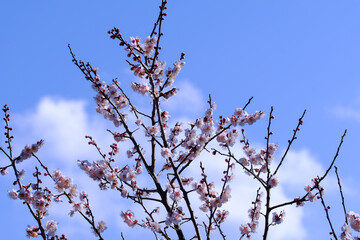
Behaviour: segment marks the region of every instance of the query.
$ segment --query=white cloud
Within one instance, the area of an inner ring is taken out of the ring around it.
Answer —
[[[176,86],[181,90],[175,96],[164,102],[164,108],[170,112],[176,112],[180,116],[184,116],[182,115],[189,116],[187,115],[197,116],[205,111],[206,100],[205,100],[201,91],[188,81],[177,81]]]
[[[317,161],[315,157],[310,154],[309,150],[304,149],[299,151],[289,151],[285,159],[281,168],[279,169],[278,174],[279,178],[282,179],[283,184],[285,184],[290,188],[294,188],[298,189],[303,190],[305,184],[310,184],[310,180],[324,173],[324,169],[321,164]]]
[[[49,97],[43,97],[34,111],[16,115],[14,116],[15,122],[15,126],[27,140],[27,144],[40,139],[45,139],[45,146],[41,153],[46,157],[58,160],[67,167],[72,168],[78,159],[82,157],[88,157],[94,148],[88,145],[85,136],[90,135],[104,143],[108,143],[111,139],[111,135],[106,133],[106,126],[100,117],[89,117],[85,110],[86,102],[81,100],[67,100]]]
[[[356,108],[357,107],[345,107],[339,105],[327,110],[330,112],[330,113],[341,119],[348,119],[353,120],[360,121],[360,107]]]

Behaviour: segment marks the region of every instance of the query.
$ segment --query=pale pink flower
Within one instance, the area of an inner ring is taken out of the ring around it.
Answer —
[[[38,226],[29,226],[29,224],[26,230],[27,234],[26,236],[29,237],[27,238],[34,237],[32,238],[38,237],[39,233],[40,235],[40,230]]]
[[[306,192],[310,192],[311,191],[311,187],[309,185],[305,185],[304,189]]]
[[[79,199],[80,197],[80,201],[82,201],[86,200],[87,196],[88,196],[86,192],[84,191],[83,190],[80,194]]]
[[[311,192],[309,192],[307,196],[307,199],[312,202],[315,202],[317,199],[316,195],[315,195]]]
[[[224,222],[229,214],[229,211],[223,210],[224,211],[217,210],[216,216],[215,218],[218,223],[220,223]]]
[[[273,212],[273,216],[272,221],[274,224],[279,224],[283,222],[284,220],[285,215],[285,211],[281,211],[279,214],[275,212]]]
[[[296,207],[304,206],[305,204],[305,202],[304,201],[300,201],[299,202],[300,198],[294,198],[294,201],[296,201]]]
[[[58,224],[57,222],[53,220],[49,220],[48,222],[47,220],[45,227],[45,231],[46,231],[48,235],[53,237],[54,236],[56,231],[58,228],[57,224]]]
[[[140,83],[132,83],[131,86],[134,91],[139,93],[143,95],[145,95],[150,89],[149,85],[145,82],[141,82],[143,83],[138,84]]]
[[[268,183],[270,186],[272,188],[277,186],[279,182],[278,178],[276,176],[272,176],[269,180],[269,183]]]
[[[69,194],[71,197],[77,197],[78,196],[78,192],[77,185],[73,185],[70,187]]]
[[[360,232],[360,215],[356,213],[355,213],[352,211],[351,211],[346,214],[346,215],[350,223],[351,228],[356,231],[359,232]]]
[[[161,153],[162,156],[167,159],[171,157],[172,155],[172,153],[170,149],[168,148],[162,148]]]
[[[126,134],[122,134],[117,132],[115,132],[113,136],[114,136],[114,140],[117,142],[124,141],[126,140]]]
[[[157,37],[152,37],[152,39],[149,35],[145,40],[145,41],[142,47],[143,48],[145,52],[144,53],[145,56],[149,57],[153,54],[157,41]]]
[[[105,221],[99,221],[97,225],[97,229],[100,233],[104,232],[107,228],[106,223]]]
[[[21,170],[18,174],[19,179],[23,179],[25,175],[25,170]]]
[[[248,225],[250,224],[242,224],[240,227],[241,234],[248,234],[252,232],[252,230],[250,226]]]
[[[29,203],[31,203],[33,199],[33,197],[30,191],[30,190],[27,189],[23,187],[22,189],[21,187],[19,194],[18,193],[18,198],[25,201]]]
[[[179,187],[175,187],[170,194],[170,197],[173,201],[178,202],[183,198],[183,194]]]
[[[182,208],[183,207],[178,207],[171,215],[167,217],[166,224],[168,225],[172,225],[172,224],[176,225],[180,224],[180,223],[185,216],[185,213],[183,213]]]
[[[221,198],[221,203],[225,203],[228,202],[228,201],[231,197],[231,190],[229,186],[228,184],[224,190],[223,194]]]
[[[143,124],[142,119],[140,118],[138,118],[135,123],[135,124],[139,126]]]
[[[160,223],[153,221],[155,222],[150,222],[150,224],[151,230],[159,233],[161,232],[161,225]]]
[[[45,141],[41,140],[36,143],[31,145],[26,145],[22,151],[20,155],[16,160],[17,163],[22,162],[22,161],[31,157],[33,153],[36,153],[43,144],[43,142]]]
[[[209,211],[209,207],[208,204],[205,203],[203,204],[199,207],[201,211],[205,212]]]
[[[342,226],[341,231],[342,229],[342,233],[340,234],[341,240],[353,240],[352,234],[350,226],[349,227],[346,223]],[[357,239],[359,238],[354,238]]]
[[[242,116],[248,114],[241,108],[236,108],[234,114],[234,115],[242,117]]]
[[[160,128],[157,126],[149,126],[147,129],[147,136],[154,136],[159,132]]]
[[[125,167],[127,168],[124,168],[122,172],[121,172],[119,176],[122,181],[128,181],[135,180],[136,178],[136,172],[132,169],[128,168],[130,167]]]
[[[121,213],[121,217],[125,220],[124,221],[128,226],[133,227],[137,225],[138,221],[134,219],[135,217],[134,213],[131,211],[129,210],[124,213],[124,212]]]
[[[122,186],[121,189],[121,195],[124,199],[125,198],[128,196],[128,192],[126,188]]]
[[[9,191],[11,190],[8,191],[9,196],[13,199],[14,199],[14,200],[18,198],[18,194],[16,190],[14,188],[13,190]]]
[[[140,37],[136,36],[138,37],[130,37],[130,46],[134,48],[138,48],[141,49],[141,41]]]

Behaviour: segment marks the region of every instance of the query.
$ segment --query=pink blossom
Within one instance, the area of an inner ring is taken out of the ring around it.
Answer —
[[[248,234],[252,232],[252,230],[250,226],[248,225],[250,224],[242,224],[240,227],[241,234]]]
[[[350,226],[349,227],[346,223],[342,226],[341,231],[342,229],[342,233],[340,234],[341,240],[353,240],[353,239]]]
[[[48,222],[47,220],[45,227],[45,231],[46,231],[48,235],[53,237],[54,236],[56,231],[58,228],[57,224],[58,224],[57,222],[53,220],[49,220]]]
[[[138,84],[140,83],[132,83],[131,86],[134,91],[139,93],[143,95],[147,95],[146,94],[150,89],[149,85],[147,83],[143,82],[142,83]]]
[[[43,144],[44,142],[45,141],[41,140],[36,143],[31,145],[26,145],[22,151],[20,155],[16,160],[17,163],[21,162],[26,159],[30,158],[32,155],[32,154],[36,153]]]
[[[178,207],[172,214],[167,217],[166,224],[169,225],[174,225],[172,224],[176,225],[180,224],[180,223],[185,216],[185,213],[183,213],[182,208],[183,207]]]
[[[125,220],[124,221],[128,226],[133,227],[137,225],[138,221],[134,219],[135,217],[134,213],[131,211],[129,210],[124,213],[124,212],[121,213],[121,217]]]
[[[178,202],[183,198],[183,194],[179,187],[175,187],[172,191],[171,190],[170,197],[173,201]]]
[[[107,229],[107,226],[105,221],[99,221],[96,228],[98,231],[98,232],[102,233],[103,232]]]
[[[13,199],[17,199],[18,198],[18,194],[16,190],[14,188],[13,190],[9,191],[11,190],[8,191],[9,196]]]
[[[285,215],[285,211],[281,211],[279,214],[275,212],[273,212],[273,216],[272,221],[274,224],[279,224],[283,222],[284,220]]]
[[[157,41],[157,37],[152,37],[152,39],[149,35],[145,40],[144,44],[142,45],[142,49],[143,48],[145,52],[144,53],[145,56],[149,57],[153,54]]]
[[[271,176],[271,178],[270,178],[268,183],[271,188],[276,187],[278,185],[279,181],[277,177],[275,176]]]
[[[168,148],[162,148],[161,153],[162,156],[167,159],[171,157],[172,155],[172,153],[170,149]]]
[[[29,237],[27,238],[34,237],[32,238],[38,237],[39,233],[40,235],[40,230],[38,226],[29,226],[29,224],[26,230],[27,234],[26,236]]]
[[[158,126],[149,126],[147,129],[147,136],[155,136],[159,131],[160,130]]]
[[[352,211],[351,211],[346,214],[346,215],[350,223],[351,228],[356,231],[359,232],[360,232],[360,215],[356,213],[355,213]]]

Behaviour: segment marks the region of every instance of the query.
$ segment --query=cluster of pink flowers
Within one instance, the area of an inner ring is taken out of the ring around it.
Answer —
[[[27,234],[26,236],[29,237],[27,238],[34,237],[32,238],[38,237],[39,233],[40,235],[40,230],[38,226],[28,226],[26,230]]]
[[[46,222],[45,229],[47,231],[48,235],[53,237],[58,228],[57,224],[58,224],[57,222],[53,220],[50,220]]]
[[[356,213],[355,213],[352,211],[351,211],[347,213],[347,217],[350,223],[350,225],[352,229],[358,232],[360,232],[360,215]]]
[[[22,151],[21,152],[20,156],[16,159],[17,163],[21,162],[26,159],[30,158],[33,155],[31,154],[37,153],[37,152],[42,145],[43,147],[43,140],[41,140],[36,143],[31,145],[26,145]]]
[[[285,211],[283,210],[281,211],[279,212],[281,213],[273,212],[273,214],[272,223],[276,225],[276,224],[280,224],[284,221],[285,215]]]
[[[259,193],[261,194],[257,194],[255,202],[253,203],[253,207],[249,209],[249,217],[251,220],[249,223],[245,224],[241,224],[240,229],[241,234],[243,235],[247,235],[248,238],[250,238],[250,233],[255,233],[257,228],[259,224],[259,219],[261,215],[261,207],[262,201],[261,199],[263,195],[263,193]]]
[[[22,200],[26,203],[30,204],[38,211],[41,216],[46,216],[48,213],[48,209],[52,200],[53,196],[50,191],[46,188],[44,190],[38,189],[37,185],[35,184],[31,184],[27,186],[23,186],[18,192],[14,189],[10,191],[8,191],[9,195],[12,199],[18,199]]]
[[[168,79],[166,86],[169,87],[172,85],[176,77],[180,72],[182,68],[185,64],[185,62],[179,60],[174,63],[174,67],[172,68],[168,68],[168,70],[166,70],[165,74]]]
[[[360,237],[354,237],[351,230],[353,230],[357,232],[360,232],[360,215],[352,211],[351,211],[347,213],[346,216],[349,222],[350,226],[349,225],[345,223],[341,228],[342,232],[340,235],[341,239],[344,240],[360,240]]]
[[[74,212],[80,212],[84,209],[82,208],[88,208],[87,199],[87,195],[85,191],[81,192],[79,196],[80,200],[80,202],[78,202],[73,199],[71,205],[72,205],[72,209],[69,214],[71,216],[72,216],[76,213]]]
[[[145,95],[149,92],[150,88],[150,87],[146,82],[138,83],[134,83],[134,81],[131,85],[132,89],[136,92],[141,93],[139,94]]]
[[[145,56],[150,57],[153,53],[154,52],[157,41],[157,37],[152,37],[148,36],[145,40],[144,43],[141,43],[141,41],[140,37],[130,37],[130,43],[127,47],[126,50],[130,52],[136,51],[143,54]]]
[[[147,136],[151,136],[155,137],[155,136],[160,130],[160,128],[159,127],[155,125],[156,126],[149,126],[148,125],[147,130],[145,134]]]
[[[152,69],[152,71],[149,70],[149,77],[151,77],[154,81],[155,88],[154,90],[155,92],[159,91],[156,89],[162,86],[161,85],[163,82],[164,81],[162,77],[163,77],[164,71],[165,65],[166,67],[166,62],[162,61],[161,61],[158,59],[156,59],[153,64]]]
[[[146,228],[151,229],[151,231],[160,233],[161,231],[161,224],[159,222],[153,221],[148,218],[145,219],[148,221],[144,222],[143,227]]]
[[[158,93],[158,88],[165,87],[170,87],[173,83],[176,77],[179,73],[181,69],[185,64],[185,62],[181,61],[184,57],[184,54],[182,54],[181,58],[175,62],[173,68],[168,68],[165,73],[166,80],[165,83],[163,78],[166,62],[161,61],[156,58],[152,58],[158,42],[158,38],[155,36],[151,37],[149,36],[145,39],[144,43],[141,43],[141,39],[138,37],[130,37],[130,43],[123,39],[118,29],[115,28],[109,31],[112,39],[118,38],[121,42],[120,43],[121,46],[125,46],[125,49],[128,53],[128,57],[132,57],[132,60],[136,63],[132,63],[130,68],[134,73],[135,76],[142,78],[146,77],[152,79],[154,84],[154,88],[150,90],[155,93]],[[132,83],[133,90],[142,94],[145,95],[150,89],[149,85],[144,82],[142,83]],[[163,95],[165,99],[177,92],[175,91],[170,91]],[[148,64],[150,60],[153,60],[150,66]],[[160,86],[163,84],[164,82],[164,86]],[[144,58],[142,59],[141,54]]]
[[[114,140],[117,142],[121,142],[126,140],[127,136],[128,137],[126,133],[120,133],[116,132],[112,135],[114,136]]]
[[[214,182],[207,184],[203,178],[198,185],[195,181],[192,186],[196,189],[196,191],[200,196],[199,195],[200,200],[204,202],[199,208],[203,211],[206,212],[213,208],[217,208],[223,206],[221,205],[227,202],[228,202],[231,197],[231,190],[229,186],[226,186],[220,195],[215,189]]]
[[[318,178],[314,178],[313,180],[312,178],[312,186],[306,185],[305,184],[304,190],[307,192],[306,199],[307,200],[311,202],[315,202],[318,198],[316,191],[315,193],[312,191],[316,190],[320,191],[322,195],[325,194],[325,190],[318,182]]]
[[[212,117],[213,111],[217,105],[213,104],[205,113],[205,117],[196,119],[195,123],[189,123],[191,128],[185,130],[185,138],[182,142],[181,146],[185,149],[189,151],[189,152],[181,154],[187,158],[183,160],[185,161],[190,160],[194,160],[200,153],[207,142],[215,131],[215,123]],[[180,130],[182,131],[182,129],[177,130]]]
[[[136,192],[138,187],[136,183],[136,176],[142,173],[142,169],[141,162],[138,162],[135,166],[135,170],[127,166],[122,168],[116,167],[113,168],[109,166],[108,162],[104,160],[94,161],[92,164],[86,160],[78,162],[79,167],[83,170],[94,180],[100,182],[99,184],[100,188],[104,190],[109,187],[113,189],[118,188],[119,181],[127,183],[131,185],[133,191]],[[123,197],[127,197],[128,193],[127,189],[121,184],[120,188],[119,188],[121,192]]]
[[[176,146],[174,145],[178,142],[177,135],[178,137],[180,133],[183,132],[183,124],[178,122],[179,123],[176,123],[174,127],[170,129],[170,133],[168,138],[167,140],[170,146]]]
[[[103,80],[101,83],[99,75],[96,75],[94,78],[92,88],[98,93],[94,98],[97,105],[96,111],[104,116],[104,118],[113,122],[115,126],[121,126],[121,118],[119,117],[118,110],[125,108],[128,104],[128,100],[125,95],[120,93],[118,89],[118,82],[114,80],[113,84],[108,85]],[[123,119],[126,119],[126,114],[122,115]],[[89,70],[90,72],[95,70]]]
[[[227,146],[231,146],[231,147],[235,144],[236,140],[237,139],[239,135],[237,130],[235,129],[230,130],[232,131],[226,130],[222,133],[219,135],[218,135],[216,140],[221,144],[219,145],[225,147]]]
[[[172,213],[168,215],[165,224],[168,225],[176,225],[180,224],[180,223],[183,219],[185,217],[185,213],[183,211],[182,207],[177,207]]]
[[[360,237],[353,237],[352,234],[351,227],[347,224],[345,223],[342,227],[342,229],[341,227],[342,233],[340,235],[341,240],[360,240]]]
[[[135,219],[135,216],[133,212],[129,210],[124,213],[124,212],[121,213],[121,217],[125,220],[124,221],[128,226],[133,227],[137,225],[138,224],[138,220]]]
[[[246,124],[247,124],[251,125],[265,116],[265,113],[261,111],[256,111],[256,112],[252,114],[248,114],[246,111],[241,108],[236,108],[233,116],[229,119],[231,123],[233,126],[237,126],[238,125],[243,126]]]
[[[61,193],[65,191],[65,190],[69,190],[69,194],[73,197],[76,197],[78,194],[77,186],[76,185],[72,183],[72,179],[62,174],[60,170],[55,170],[53,173],[53,179],[55,182],[55,188]]]
[[[176,187],[168,185],[168,189],[167,187],[169,194],[170,192],[170,198],[175,202],[180,202],[181,199],[182,201],[183,196],[183,192],[181,190],[178,186]]]
[[[229,215],[229,211],[223,210],[224,211],[217,210],[217,212],[215,218],[215,219],[218,224],[224,222]]]
[[[250,171],[252,171],[256,173],[256,174],[260,172],[265,173],[267,172],[267,168],[271,163],[274,158],[274,154],[278,147],[278,144],[269,143],[268,147],[264,149],[262,149],[257,153],[255,148],[250,148],[248,144],[243,147],[244,154],[245,152],[245,157],[240,158],[239,161],[244,167],[251,165],[252,167]],[[274,188],[276,186],[278,182],[277,178],[274,175],[272,179],[269,183],[270,185],[274,184]]]

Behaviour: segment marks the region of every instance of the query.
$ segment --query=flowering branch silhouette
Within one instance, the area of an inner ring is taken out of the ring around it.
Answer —
[[[113,124],[113,129],[106,129],[115,141],[109,147],[109,152],[102,151],[93,136],[86,136],[89,145],[94,146],[101,159],[96,161],[79,160],[78,165],[91,179],[98,183],[100,190],[112,189],[126,199],[140,206],[142,213],[134,212],[129,208],[118,212],[128,227],[148,229],[155,239],[209,239],[218,237],[224,239],[228,236],[223,227],[231,210],[226,210],[225,206],[231,200],[231,181],[237,173],[236,165],[261,187],[254,189],[255,197],[249,210],[250,221],[239,226],[239,239],[250,238],[257,233],[263,217],[263,240],[268,239],[270,229],[284,222],[286,213],[283,208],[292,205],[299,207],[319,199],[323,205],[333,238],[338,239],[324,200],[324,188],[320,185],[334,165],[346,134],[345,130],[333,159],[323,175],[312,178],[312,185],[306,185],[304,195],[275,205],[271,204],[273,189],[280,185],[278,174],[302,125],[306,110],[301,115],[283,154],[276,166],[272,166],[279,144],[272,142],[272,123],[275,119],[273,106],[269,112],[265,140],[265,147],[255,149],[246,136],[245,129],[254,124],[265,116],[265,111],[246,112],[247,108],[253,98],[252,96],[242,108],[236,108],[230,116],[215,117],[216,104],[209,95],[208,107],[203,115],[187,125],[180,122],[172,123],[170,113],[165,110],[164,103],[177,94],[179,89],[173,86],[177,77],[184,66],[185,53],[181,53],[179,59],[166,69],[166,62],[160,59],[163,21],[167,15],[167,0],[162,0],[154,26],[149,36],[143,41],[138,37],[130,37],[130,42],[125,39],[118,28],[111,29],[108,33],[111,39],[117,40],[127,53],[127,63],[139,82],[130,83],[132,90],[151,101],[151,109],[142,111],[132,100],[135,96],[127,93],[115,77],[109,84],[101,80],[98,68],[77,58],[70,44],[68,46],[72,60],[96,93],[95,97],[96,111]],[[36,154],[43,145],[43,139],[32,145],[27,145],[17,156],[11,146],[14,138],[11,134],[9,108],[5,105],[3,109],[4,113],[6,149],[0,147],[1,152],[11,162],[0,167],[1,175],[8,174],[7,169],[13,169],[17,189],[9,190],[9,196],[13,199],[21,200],[26,206],[37,225],[27,227],[26,232],[28,237],[40,237],[45,240],[66,239],[65,234],[57,235],[57,222],[53,219],[45,221],[52,203],[65,198],[72,208],[70,216],[78,213],[90,227],[97,239],[102,240],[106,239],[103,233],[107,228],[105,221],[95,221],[95,213],[91,210],[89,196],[85,191],[78,193],[77,185],[73,183],[72,179],[62,174],[60,170],[50,171]],[[335,166],[345,216],[345,224],[342,228],[341,239],[354,239],[350,230],[360,231],[360,218],[358,214],[346,211],[339,175]],[[198,161],[200,155],[209,153],[223,159],[225,163],[223,169],[218,169],[221,174],[221,183],[217,182],[205,167],[205,160]],[[20,170],[22,161],[35,157],[34,183],[24,184],[23,179],[24,171]],[[119,157],[120,147],[125,141],[130,147],[124,151],[129,159],[125,160]],[[54,187],[43,186],[42,176],[52,179]],[[195,169],[198,162],[200,167],[199,176],[192,176],[189,169]],[[241,144],[243,153],[239,155],[235,151]],[[200,203],[193,201],[198,196]],[[121,232],[121,239],[125,238]]]

